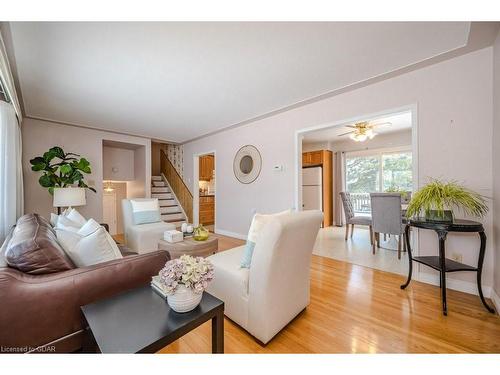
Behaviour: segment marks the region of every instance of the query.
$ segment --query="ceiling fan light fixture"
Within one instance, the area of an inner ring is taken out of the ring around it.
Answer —
[[[357,139],[359,142],[363,142],[367,140],[368,138],[368,136],[367,135],[363,133],[364,134],[359,134],[357,138]]]
[[[374,132],[374,127],[385,125],[392,125],[392,122],[385,122],[376,124],[372,124],[367,121],[360,122],[350,125],[346,125],[344,126],[354,130],[342,134],[338,134],[339,138],[348,135],[350,139],[356,142],[363,142],[369,139],[373,139],[378,133]]]
[[[372,129],[368,129],[365,134],[367,135],[369,139],[373,139],[377,134],[378,133],[375,133]]]
[[[368,138],[368,136],[364,133],[354,133],[350,135],[350,138],[356,142],[363,142],[367,140]]]

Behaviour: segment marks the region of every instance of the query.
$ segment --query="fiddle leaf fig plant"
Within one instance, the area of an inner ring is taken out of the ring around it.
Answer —
[[[54,188],[75,186],[75,183],[78,187],[87,188],[95,192],[97,191],[85,183],[84,178],[84,174],[91,174],[91,168],[88,160],[75,153],[65,153],[61,147],[56,146],[51,148],[41,156],[36,157],[30,160],[31,169],[36,172],[41,171],[43,174],[39,177],[39,182],[42,187],[47,188],[50,194],[53,194]]]

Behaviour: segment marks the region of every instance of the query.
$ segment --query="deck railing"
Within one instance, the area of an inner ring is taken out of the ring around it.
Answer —
[[[182,207],[187,217],[188,222],[193,223],[193,197],[191,193],[185,184],[182,178],[168,158],[164,151],[160,149],[160,159],[161,173],[165,176],[179,203]]]
[[[370,194],[368,193],[350,193],[351,200],[353,207],[354,212],[357,213],[371,213]]]

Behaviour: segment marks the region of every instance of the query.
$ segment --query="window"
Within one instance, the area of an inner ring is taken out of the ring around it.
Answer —
[[[355,156],[355,157],[346,157],[346,187],[348,192],[355,193],[367,193],[377,191],[379,190],[380,180],[380,176],[379,172],[380,166],[380,159],[376,156]]]
[[[355,153],[346,154],[346,168],[345,172],[346,190],[351,193],[351,197],[353,206],[355,212],[363,213],[370,212],[370,201],[369,192],[376,192],[399,191],[411,191],[413,186],[412,175],[412,153],[407,149],[390,150],[366,151]]]
[[[411,152],[397,152],[399,153],[382,154],[382,170],[383,182],[382,191],[412,191],[412,156]]]

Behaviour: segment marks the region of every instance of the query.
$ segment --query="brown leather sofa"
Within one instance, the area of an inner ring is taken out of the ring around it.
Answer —
[[[126,249],[121,248],[124,258],[82,268],[75,268],[72,264],[64,266],[65,270],[51,269],[50,265],[54,262],[53,253],[48,253],[58,246],[53,232],[46,221],[37,215],[27,218],[19,218],[17,225],[19,230],[11,232],[5,241],[0,254],[0,352],[7,353],[42,352],[74,352],[80,350],[87,337],[86,325],[80,307],[91,302],[134,288],[148,284],[152,276],[158,273],[169,258],[168,252],[160,251],[139,255],[131,255]],[[43,271],[29,269],[25,257],[39,257],[37,265],[43,263]],[[9,259],[5,255],[9,244],[19,250],[14,257],[8,251]],[[16,262],[20,262],[22,270],[19,269]],[[25,253],[28,247],[31,253]]]

